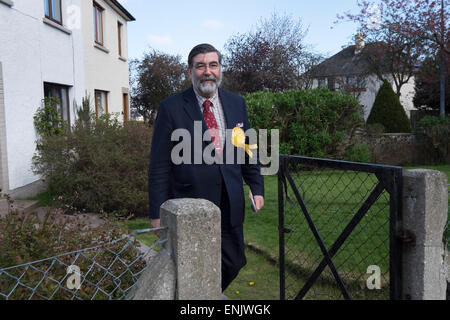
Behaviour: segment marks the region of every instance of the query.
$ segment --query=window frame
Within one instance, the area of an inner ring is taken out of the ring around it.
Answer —
[[[104,104],[106,105],[100,107],[102,107],[104,109],[102,114],[108,114],[108,91],[100,90],[95,89],[94,92],[95,108],[96,116],[99,117],[98,99],[98,95],[103,95],[101,96],[105,98]]]
[[[328,77],[327,80],[327,86],[330,91],[336,91],[336,78],[334,77]]]
[[[121,57],[123,56],[122,43],[123,45],[122,40],[123,40],[122,37],[123,25],[119,20],[117,25],[118,27],[118,52],[120,57]]]
[[[362,92],[366,91],[367,85],[367,81],[365,77],[361,76],[354,75],[352,76],[348,76],[346,80],[346,84],[349,92]]]
[[[328,79],[325,77],[321,77],[317,79],[318,83],[318,88],[327,88],[328,86]]]
[[[54,0],[54,1],[59,1],[59,11],[60,21],[56,19],[53,17],[54,9],[52,3],[53,3],[53,0],[48,0],[44,0],[44,14],[46,18],[62,26],[63,24],[62,5],[62,0]],[[45,11],[45,3],[47,4],[48,10],[48,16],[47,13]]]
[[[57,98],[60,100],[60,104],[57,111],[63,120],[68,122],[69,124],[71,120],[70,115],[70,108],[69,91],[71,87],[70,86],[54,83],[49,82],[45,82],[43,83],[44,89],[44,97],[50,97]],[[59,96],[50,95],[46,95],[47,92],[51,93],[55,91],[53,90],[57,90],[59,92]],[[65,99],[66,104],[64,107],[64,101],[62,96],[64,93],[65,95],[64,99]],[[68,119],[64,119],[64,112],[65,110],[65,115]],[[64,92],[61,91],[63,90]]]
[[[93,3],[93,7],[94,37],[94,42],[101,46],[104,46],[104,30],[103,32],[104,26],[104,14],[103,14],[105,10],[104,8],[94,1]],[[99,29],[98,28],[98,21],[97,17],[99,16],[100,18],[100,34],[98,34]],[[100,39],[98,38],[100,35]]]
[[[124,122],[130,121],[129,120],[129,114],[130,110],[129,103],[129,94],[127,93],[122,93],[123,111],[123,118]]]

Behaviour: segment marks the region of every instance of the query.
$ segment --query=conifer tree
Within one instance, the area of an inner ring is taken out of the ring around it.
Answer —
[[[385,80],[378,92],[370,114],[367,120],[367,124],[373,124],[378,123],[383,125],[385,129],[385,132],[396,133],[400,133],[411,132],[410,122],[403,107],[389,82]]]

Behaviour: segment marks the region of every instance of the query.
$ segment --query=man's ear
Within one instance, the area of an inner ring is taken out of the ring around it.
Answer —
[[[191,78],[191,75],[192,71],[190,67],[188,69],[188,77]]]

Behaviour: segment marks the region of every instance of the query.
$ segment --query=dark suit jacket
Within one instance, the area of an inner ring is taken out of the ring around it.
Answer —
[[[158,219],[160,207],[166,200],[176,198],[201,198],[209,200],[220,207],[222,191],[222,186],[225,185],[229,198],[231,221],[232,226],[242,224],[244,219],[244,203],[243,180],[249,185],[254,195],[264,195],[264,183],[260,171],[259,163],[255,164],[238,164],[236,160],[233,164],[204,164],[194,164],[193,142],[191,164],[183,164],[175,165],[171,160],[172,148],[180,142],[170,140],[173,130],[183,128],[189,131],[193,140],[194,136],[194,121],[202,121],[202,133],[208,130],[192,86],[187,90],[165,100],[160,104],[153,134],[148,175],[149,203],[149,214],[151,219]],[[243,98],[229,91],[219,89],[219,95],[226,120],[227,129],[232,129],[238,124],[243,124],[244,131],[250,128],[245,102]],[[212,141],[202,143],[203,150]],[[231,143],[231,138],[227,138],[226,143]],[[235,160],[237,154],[235,149]]]

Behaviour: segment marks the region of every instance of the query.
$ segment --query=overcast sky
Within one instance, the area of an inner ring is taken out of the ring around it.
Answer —
[[[221,1],[173,0],[119,0],[123,5],[137,20],[128,24],[129,45],[129,58],[141,58],[144,52],[150,47],[166,53],[181,55],[185,60],[192,47],[200,43],[210,43],[223,52],[225,42],[234,34],[247,32],[262,19],[270,18],[274,11],[280,15],[289,14],[295,19],[300,18],[309,31],[305,42],[313,47],[315,52],[329,56],[336,53],[349,43],[356,32],[356,25],[349,22],[343,22],[335,24],[337,14],[341,14],[347,11],[357,12],[357,0],[225,0]]]

